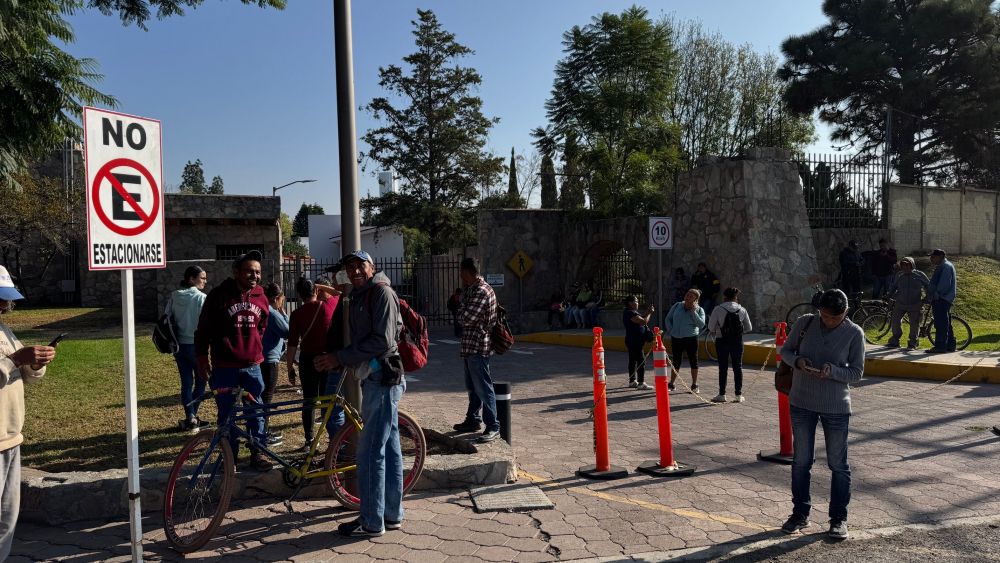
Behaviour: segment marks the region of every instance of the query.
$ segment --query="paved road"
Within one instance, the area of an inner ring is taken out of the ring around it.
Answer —
[[[671,395],[675,452],[678,461],[698,466],[693,478],[660,481],[637,473],[616,482],[591,482],[574,476],[575,469],[593,462],[592,426],[587,412],[593,402],[589,350],[526,344],[493,362],[495,379],[513,382],[515,399],[514,444],[523,479],[537,482],[555,504],[555,509],[518,513],[475,513],[465,491],[431,491],[408,497],[405,529],[371,541],[349,541],[334,536],[336,525],[354,517],[330,501],[296,502],[297,514],[285,514],[279,505],[237,502],[216,539],[194,558],[201,562],[239,555],[240,560],[351,561],[389,560],[434,561],[491,560],[548,561],[655,554],[656,559],[693,550],[707,556],[713,545],[733,546],[781,537],[776,529],[790,512],[788,467],[756,461],[758,451],[777,449],[776,401],[769,372],[746,371],[745,404],[712,405],[683,390]],[[850,455],[855,481],[849,524],[857,531],[920,523],[939,523],[974,517],[1000,518],[1000,439],[987,430],[1000,420],[1000,386],[871,379],[855,391]],[[128,530],[125,522],[83,522],[54,529],[25,524],[19,526],[12,560],[127,560]],[[607,354],[609,369],[608,395],[613,462],[631,470],[644,460],[658,458],[654,394],[626,389],[625,353]],[[444,333],[434,333],[431,363],[411,381],[402,408],[417,415],[424,425],[445,431],[465,413],[458,345]],[[749,561],[854,557],[868,545],[880,553],[882,540],[862,540],[833,545],[817,540],[789,552],[777,550],[771,555],[747,555]],[[980,526],[927,535],[927,541],[969,542],[969,546],[995,545],[997,535]],[[158,517],[150,513],[145,522],[147,559],[179,560],[164,544]],[[820,447],[814,472],[815,521],[823,521],[829,489],[829,473]],[[714,365],[702,369],[702,393],[709,397],[716,393]],[[901,557],[909,557],[907,535],[884,541],[899,542]]]

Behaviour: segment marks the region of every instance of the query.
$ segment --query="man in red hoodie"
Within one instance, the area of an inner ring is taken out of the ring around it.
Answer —
[[[249,251],[233,263],[232,278],[227,279],[209,293],[202,308],[195,336],[198,376],[209,383],[212,389],[239,386],[259,399],[264,388],[260,365],[263,361],[262,336],[266,327],[269,310],[269,303],[260,284],[262,255],[259,251]],[[218,413],[217,424],[224,424],[233,408],[235,397],[231,394],[216,395]],[[247,417],[247,433],[264,444],[264,416]],[[271,470],[272,464],[260,451],[252,451],[251,466],[260,471]],[[230,436],[234,455],[238,455],[237,436]]]

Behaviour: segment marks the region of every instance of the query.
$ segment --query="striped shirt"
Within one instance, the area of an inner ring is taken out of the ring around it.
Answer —
[[[485,282],[482,277],[477,277],[476,281],[464,290],[461,308],[458,312],[458,322],[462,326],[461,353],[462,357],[474,355],[489,356],[491,352],[490,331],[497,321],[497,301],[493,288]]]

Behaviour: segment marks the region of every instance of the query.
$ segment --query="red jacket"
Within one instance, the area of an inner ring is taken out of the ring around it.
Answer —
[[[232,368],[244,368],[263,363],[262,336],[266,327],[269,310],[269,304],[260,285],[246,292],[241,291],[235,280],[228,278],[208,294],[201,312],[195,336],[196,355],[205,356],[211,351],[211,360],[213,367]]]

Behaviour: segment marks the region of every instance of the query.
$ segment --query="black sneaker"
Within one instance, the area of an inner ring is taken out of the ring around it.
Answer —
[[[998,425],[992,427],[992,431],[995,435],[1000,436],[1000,425]]]
[[[489,443],[494,441],[501,436],[498,430],[485,430],[476,441],[479,443]]]
[[[831,538],[837,540],[847,540],[849,535],[848,528],[845,520],[831,520],[828,535]]]
[[[338,532],[341,536],[348,537],[378,537],[384,535],[384,530],[374,531],[367,530],[363,527],[360,519],[355,520],[338,526]]]
[[[402,528],[402,522],[398,521],[384,520],[384,526],[386,530],[398,530]]]
[[[273,467],[273,463],[265,455],[257,453],[253,455],[250,460],[250,466],[255,470],[261,472],[270,471]]]
[[[673,383],[669,383],[668,386],[668,391],[673,391],[675,390],[675,386]]]
[[[480,430],[481,426],[479,422],[466,420],[461,423],[453,425],[453,430],[461,432],[475,432]]]
[[[810,523],[806,517],[799,515],[793,513],[781,527],[782,532],[789,534],[795,533],[808,527]]]

